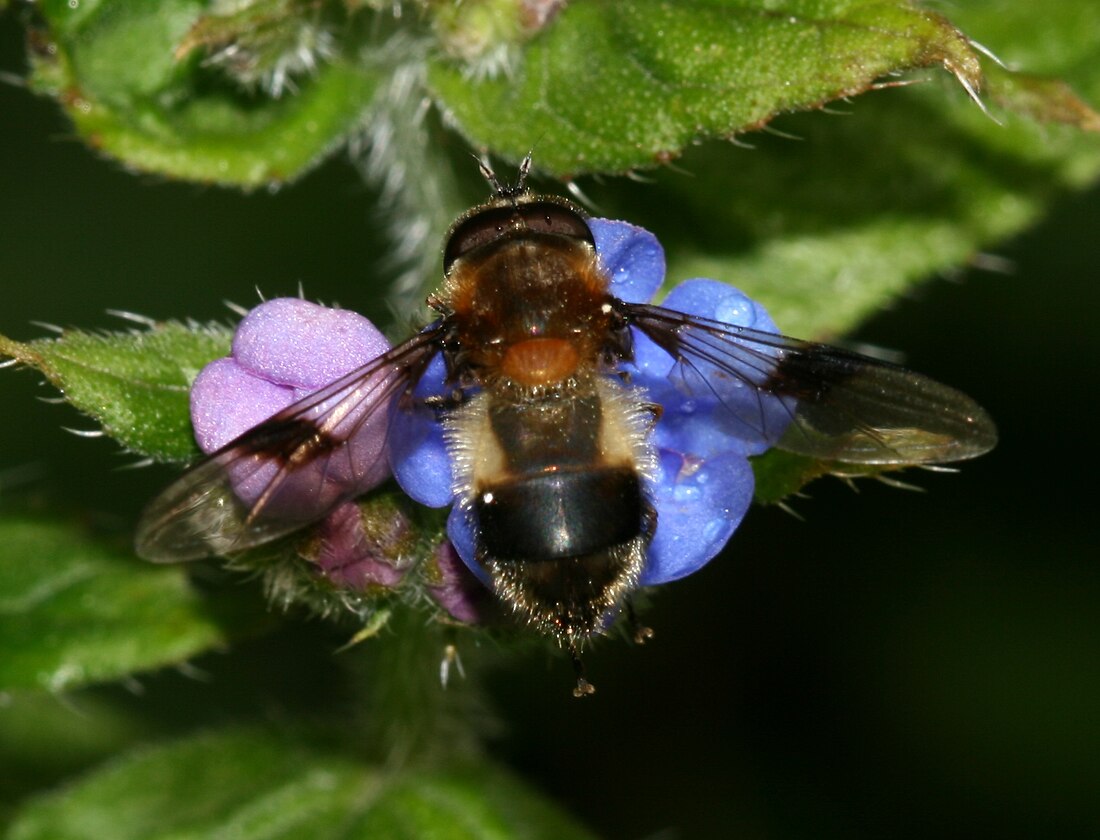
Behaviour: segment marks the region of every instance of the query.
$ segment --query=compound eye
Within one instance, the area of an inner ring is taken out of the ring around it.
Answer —
[[[575,210],[567,205],[546,201],[537,201],[521,205],[517,208],[520,216],[527,227],[533,231],[577,238],[594,245],[593,235],[584,218]]]
[[[454,263],[467,254],[512,232],[526,230],[538,233],[578,238],[594,246],[593,236],[585,220],[577,211],[566,205],[549,201],[534,201],[517,205],[511,204],[485,207],[459,222],[452,230],[445,246],[443,264],[445,274],[449,273]]]
[[[455,261],[476,249],[499,238],[514,228],[515,208],[509,205],[484,208],[458,223],[451,232],[444,250],[444,272],[448,274]]]

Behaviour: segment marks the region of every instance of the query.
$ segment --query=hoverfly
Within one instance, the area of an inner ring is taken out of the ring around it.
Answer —
[[[185,474],[149,505],[137,530],[137,553],[152,561],[167,562],[241,551],[301,528],[373,486],[384,451],[358,452],[360,431],[371,424],[399,424],[433,358],[444,360],[449,398],[438,400],[452,465],[455,502],[473,537],[467,560],[520,618],[570,651],[578,675],[577,695],[592,691],[581,671],[578,651],[585,639],[604,630],[644,579],[648,548],[662,525],[649,490],[656,457],[652,431],[662,408],[625,378],[639,341],[669,356],[683,372],[678,384],[717,400],[720,421],[761,450],[772,445],[816,458],[853,464],[908,465],[951,462],[980,455],[994,446],[997,434],[989,417],[970,397],[918,374],[853,352],[614,296],[597,256],[593,225],[581,209],[561,198],[536,196],[524,186],[529,157],[515,186],[503,187],[484,165],[494,195],[456,220],[443,247],[444,284],[427,302],[439,316],[411,338],[252,428]]]

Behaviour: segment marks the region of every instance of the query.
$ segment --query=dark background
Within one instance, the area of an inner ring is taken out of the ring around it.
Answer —
[[[930,285],[861,328],[857,338],[906,351],[907,364],[976,396],[998,421],[1003,441],[992,455],[963,466],[960,475],[909,474],[927,493],[910,493],[865,481],[856,494],[836,480],[816,483],[795,506],[805,522],[776,509],[754,509],[723,556],[700,574],[662,589],[644,618],[658,633],[646,649],[611,641],[601,644],[587,663],[600,692],[582,703],[569,698],[566,663],[540,648],[503,659],[490,678],[503,726],[491,749],[608,837],[696,837],[724,832],[737,837],[1097,836],[1100,832],[1100,574],[1093,482],[1098,368],[1096,233],[1100,228],[1100,192],[1064,198],[1044,224],[996,250],[1013,266],[1008,274],[971,271]],[[125,309],[153,317],[226,318],[223,298],[250,306],[258,285],[267,296],[295,293],[300,280],[311,298],[338,302],[388,322],[387,312],[368,274],[385,244],[371,237],[375,199],[348,164],[335,161],[279,194],[242,195],[126,174],[79,144],[53,106],[7,84],[0,86],[0,332],[24,340],[44,333],[30,321],[101,328],[125,327],[104,310]],[[36,401],[51,394],[28,372],[1,371],[0,386],[0,508],[46,506],[85,511],[95,526],[125,532],[140,506],[171,475],[168,469],[126,471],[113,443],[75,438],[59,426],[91,427],[70,409]],[[316,623],[293,622],[276,636],[200,663],[213,676],[199,685],[172,674],[151,677],[144,697],[114,696],[137,716],[179,727],[303,703],[328,672],[329,631]],[[2,68],[18,68],[18,34],[6,19],[0,24]],[[241,587],[241,598],[259,599],[256,588]]]

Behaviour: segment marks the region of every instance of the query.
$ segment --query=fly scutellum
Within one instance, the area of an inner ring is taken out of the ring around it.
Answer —
[[[149,505],[138,528],[137,551],[148,560],[168,562],[245,550],[319,520],[337,505],[361,493],[353,481],[324,483],[332,465],[343,458],[351,466],[349,438],[369,413],[406,411],[413,389],[436,354],[442,354],[453,389],[462,396],[444,409],[457,503],[475,523],[477,565],[487,573],[496,594],[520,619],[569,650],[577,671],[577,695],[592,692],[580,669],[579,651],[586,639],[605,630],[639,584],[650,540],[660,525],[646,487],[655,459],[651,435],[656,408],[620,374],[632,357],[633,331],[647,336],[686,368],[702,366],[739,381],[762,397],[777,397],[786,415],[785,432],[772,444],[797,453],[850,464],[897,465],[936,464],[971,458],[992,449],[997,435],[989,416],[969,397],[922,375],[838,348],[726,324],[649,304],[625,302],[613,296],[597,259],[594,238],[583,211],[562,198],[537,196],[524,187],[528,159],[515,186],[501,186],[485,166],[494,195],[456,220],[444,244],[442,286],[428,301],[439,317],[407,341],[256,426],[186,473]],[[233,490],[252,473],[264,486],[246,505]],[[764,418],[746,418],[744,405],[730,409],[729,422],[748,428],[764,428]],[[289,491],[303,475],[317,484],[309,494]],[[341,419],[359,414],[355,427]]]

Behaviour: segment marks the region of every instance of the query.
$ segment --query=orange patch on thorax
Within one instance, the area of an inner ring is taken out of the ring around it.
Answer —
[[[549,337],[536,337],[518,342],[510,346],[505,353],[501,365],[501,372],[510,379],[525,386],[534,386],[545,385],[561,382],[574,373],[580,361],[580,355],[575,345],[568,340]]]

